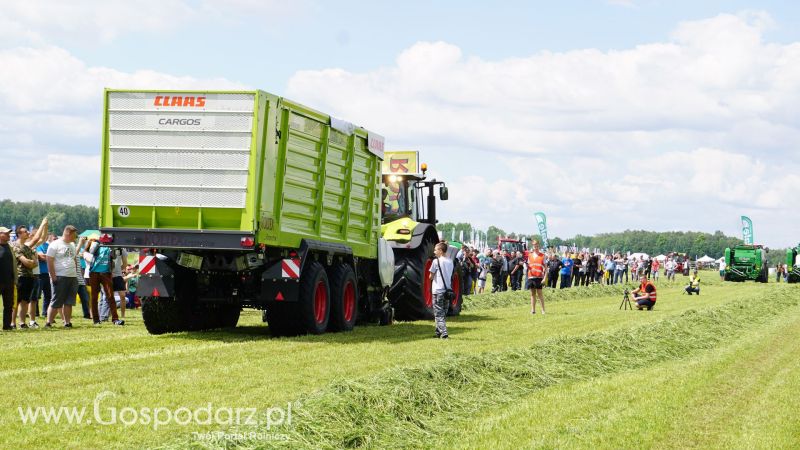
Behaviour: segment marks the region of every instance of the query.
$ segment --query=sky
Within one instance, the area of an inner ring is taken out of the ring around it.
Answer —
[[[0,198],[94,205],[98,203],[103,88],[140,89],[261,89],[296,101],[386,136],[386,148],[419,150],[431,176],[447,182],[451,198],[438,206],[439,219],[530,234],[537,232],[533,212],[546,212],[550,236],[569,237],[630,229],[702,231],[741,236],[741,214],[753,219],[755,241],[775,248],[798,244],[800,231],[800,3],[787,1],[690,1],[626,0],[542,1],[354,1],[192,0],[86,1],[0,0],[0,156],[4,173],[0,180]]]

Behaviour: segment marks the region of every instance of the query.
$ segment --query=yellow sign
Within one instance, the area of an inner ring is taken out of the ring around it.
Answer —
[[[382,163],[382,173],[385,174],[410,175],[416,175],[421,173],[419,167],[419,151],[385,151]]]

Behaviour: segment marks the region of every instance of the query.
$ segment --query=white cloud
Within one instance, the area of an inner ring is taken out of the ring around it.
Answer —
[[[74,0],[69,2],[48,0],[4,1],[0,14],[0,40],[6,44],[43,45],[56,41],[110,42],[122,35],[130,33],[168,33],[198,26],[205,27],[209,21],[236,23],[248,16],[285,17],[310,10],[308,1],[283,2],[276,0],[230,0],[223,2],[215,0],[192,1],[188,0],[139,0],[135,1],[117,0]]]
[[[749,13],[741,15],[722,15],[705,21],[680,23],[669,42],[641,45],[632,49],[603,52],[591,49],[555,53],[543,52],[527,57],[493,61],[463,55],[459,47],[443,42],[419,42],[399,55],[394,66],[365,73],[354,73],[339,69],[297,72],[288,83],[288,95],[381,131],[388,136],[421,136],[428,140],[464,143],[476,148],[523,153],[578,152],[589,144],[602,149],[659,150],[666,139],[693,147],[700,145],[726,146],[747,139],[749,127],[770,128],[777,139],[799,138],[796,123],[787,113],[797,112],[800,99],[800,44],[780,45],[761,42],[761,33],[767,21],[764,14]]]
[[[4,175],[0,183],[0,197],[19,201],[29,200],[96,205],[98,200],[99,165],[103,92],[104,87],[135,89],[246,89],[242,84],[224,79],[200,79],[145,70],[130,72],[124,72],[109,68],[89,66],[62,48],[47,46],[39,48],[23,47],[0,51],[0,131],[0,157],[5,162]]]
[[[484,225],[505,223],[508,228],[523,230],[532,223],[526,211],[548,209],[557,224],[560,215],[575,234],[631,228],[676,229],[699,228],[737,232],[720,219],[756,209],[768,221],[789,204],[795,224],[800,215],[796,200],[788,190],[797,177],[784,171],[800,163],[794,143],[800,141],[800,43],[778,44],[764,41],[763,32],[774,24],[765,12],[744,12],[677,24],[669,40],[606,52],[593,49],[553,52],[543,51],[530,56],[493,61],[464,54],[458,46],[444,42],[419,42],[399,54],[394,65],[359,73],[337,68],[297,72],[288,83],[288,96],[386,135],[388,148],[424,146],[424,153],[460,149],[451,174],[452,200],[464,192],[481,191],[481,195],[451,202],[442,209],[458,221],[472,219]],[[474,165],[503,175],[498,179],[481,174],[452,179],[453,174]],[[772,224],[782,241],[791,233]],[[545,193],[532,188],[531,183],[549,187]],[[686,222],[687,211],[694,211],[695,220]]]

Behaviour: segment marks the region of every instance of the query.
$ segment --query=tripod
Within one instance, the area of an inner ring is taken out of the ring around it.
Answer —
[[[621,303],[619,309],[623,309],[624,308],[626,311],[629,307],[632,311],[633,309],[632,305],[631,303],[629,290],[625,289],[623,298]]]

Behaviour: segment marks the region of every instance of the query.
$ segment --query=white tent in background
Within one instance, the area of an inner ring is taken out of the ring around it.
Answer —
[[[629,260],[634,259],[638,260],[642,258],[640,257],[644,257],[644,259],[649,260],[650,258],[648,254],[644,253],[634,253],[630,255],[629,255],[627,259]]]
[[[662,254],[657,256],[656,255],[655,259],[661,262],[665,261],[666,260],[666,256]]]
[[[704,256],[698,259],[697,258],[697,262],[704,263],[708,263],[715,262],[716,260],[706,255],[704,255]]]
[[[715,261],[715,262],[719,264],[719,263],[724,262],[725,258],[723,257],[725,256],[721,257]]]

